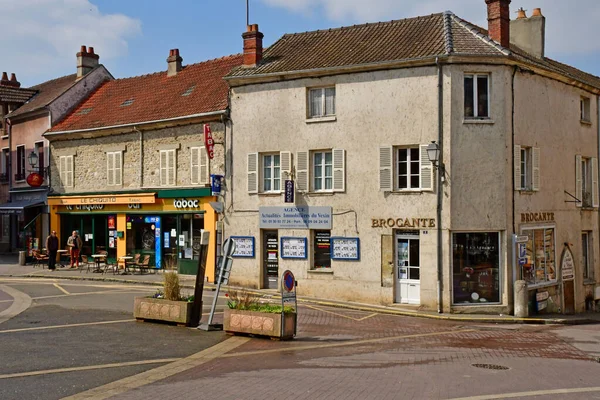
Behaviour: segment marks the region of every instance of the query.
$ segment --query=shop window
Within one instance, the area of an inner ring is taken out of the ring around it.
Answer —
[[[594,280],[594,273],[592,259],[592,249],[591,232],[582,232],[582,259],[581,259],[583,275],[584,279],[589,280]]]
[[[319,118],[331,116],[335,116],[336,95],[335,87],[328,87],[326,88],[321,88],[309,89],[308,94],[309,100],[308,98],[309,107],[308,118]]]
[[[176,183],[176,156],[175,149],[168,150],[160,150],[160,186],[174,186]]]
[[[489,107],[490,109],[489,82],[489,74],[466,74],[464,77],[464,113],[466,119],[486,119],[490,117]]]
[[[379,153],[379,180],[380,190],[387,192],[396,191],[400,192],[433,191],[433,166],[427,154],[427,145],[416,145],[399,147],[389,146],[381,146]]]
[[[527,147],[515,146],[514,162],[515,178],[515,190],[530,191],[538,191],[540,188],[540,149],[535,147]]]
[[[541,284],[556,281],[555,248],[555,231],[554,227],[546,227],[542,228],[523,229],[521,234],[529,236],[526,245],[526,261],[522,268],[522,279],[526,281],[529,285]]]
[[[107,152],[107,185],[112,186],[118,186],[122,185],[122,167],[123,163],[122,156],[122,151],[118,151],[114,152]]]
[[[0,218],[0,243],[9,243],[10,229],[10,215],[1,215]]]
[[[496,303],[500,303],[500,234],[496,232],[478,232],[476,233],[453,233],[452,237],[453,255],[453,303],[458,305]]]
[[[577,205],[579,207],[598,207],[598,167],[597,158],[589,158],[578,155],[576,157],[576,196],[578,200]]]
[[[25,180],[25,145],[18,145],[16,148],[16,169],[15,180],[17,181],[21,181]]]
[[[190,148],[191,169],[191,184],[196,185],[204,185],[209,183],[209,160],[204,146]]]
[[[331,269],[331,241],[330,243],[331,234],[329,230],[315,230],[313,236],[313,269]]]
[[[67,156],[60,156],[59,161],[59,170],[61,185],[64,187],[74,187],[73,178],[73,155]]]

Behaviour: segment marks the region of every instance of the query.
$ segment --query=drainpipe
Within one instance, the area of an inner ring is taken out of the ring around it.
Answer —
[[[515,176],[514,162],[515,158],[515,83],[515,77],[518,70],[518,66],[513,66],[513,69],[511,81],[511,155],[512,153],[511,164],[512,177],[511,179],[512,185],[510,189],[511,190],[512,210],[512,234],[509,241],[507,237],[507,246],[510,246],[512,253],[512,257],[510,257],[512,264],[512,284],[510,285],[506,282],[508,294],[508,304],[512,304],[512,314],[514,314],[515,307],[514,298],[515,294],[514,293],[515,289],[514,284],[517,280],[517,259],[515,254],[516,250],[513,237],[516,233],[516,228],[515,209],[516,205]]]
[[[139,170],[139,184],[140,190],[143,186],[143,133],[134,126],[133,125],[133,130],[138,133],[139,133],[139,143],[140,151]]]
[[[443,312],[442,300],[443,254],[442,243],[443,239],[442,224],[443,189],[444,168],[443,157],[444,152],[443,149],[443,94],[443,67],[439,62],[438,56],[436,59],[436,63],[438,75],[438,143],[440,152],[439,155],[437,181],[437,219],[438,223],[437,238],[437,280],[438,314]]]

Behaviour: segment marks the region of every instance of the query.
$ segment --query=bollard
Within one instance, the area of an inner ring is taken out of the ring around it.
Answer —
[[[26,251],[19,251],[19,264],[20,266],[24,266],[26,263]]]
[[[514,284],[514,316],[520,318],[525,318],[529,316],[528,302],[528,298],[527,283],[523,280],[517,280]]]

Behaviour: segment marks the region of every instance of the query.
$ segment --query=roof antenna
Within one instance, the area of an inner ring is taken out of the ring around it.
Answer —
[[[250,25],[249,24],[249,0],[246,0],[246,26]]]

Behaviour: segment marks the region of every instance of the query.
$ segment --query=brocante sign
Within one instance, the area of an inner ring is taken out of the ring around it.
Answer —
[[[422,229],[431,228],[436,228],[435,219],[429,218],[372,218],[372,228],[424,228]]]

